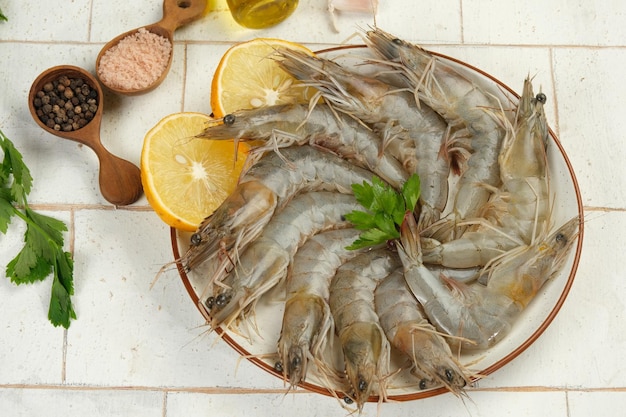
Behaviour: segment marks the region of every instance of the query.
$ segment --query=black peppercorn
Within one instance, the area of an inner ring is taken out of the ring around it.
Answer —
[[[83,78],[73,78],[63,75],[52,81],[44,84],[41,90],[36,93],[33,103],[37,117],[49,128],[59,131],[68,132],[81,129],[92,120],[98,108],[98,91],[90,86]]]

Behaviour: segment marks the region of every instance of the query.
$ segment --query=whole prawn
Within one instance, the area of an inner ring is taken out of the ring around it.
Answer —
[[[520,245],[528,244],[547,227],[550,208],[549,199],[549,180],[546,150],[548,131],[544,108],[546,98],[543,93],[534,94],[531,79],[525,78],[523,92],[517,106],[515,117],[512,123],[505,117],[501,118],[506,133],[498,160],[502,187],[492,189],[493,196],[483,209],[484,220],[457,239],[442,243],[433,240],[423,241],[423,262],[440,264],[448,267],[463,268],[485,265],[504,253]]]
[[[213,294],[204,301],[204,306],[209,308],[210,324],[213,329],[223,324],[229,327],[237,318],[245,318],[246,314],[253,311],[255,304],[261,296],[283,280],[298,248],[310,237],[317,233],[334,228],[346,227],[350,224],[344,218],[345,214],[360,207],[353,195],[327,191],[299,193],[285,207],[281,212],[273,216],[259,236],[245,248],[239,257],[239,261],[217,284],[212,286]],[[208,286],[213,282],[209,279]]]
[[[353,397],[360,411],[372,393],[377,393],[381,402],[386,398],[386,378],[389,371],[390,355],[389,343],[382,329],[374,307],[374,292],[376,284],[400,266],[397,254],[386,249],[380,249],[367,252],[356,257],[340,266],[331,282],[329,304],[343,353],[346,375],[349,382]]]
[[[413,365],[412,373],[419,378],[419,389],[425,389],[443,385],[456,395],[461,395],[465,386],[470,383],[469,372],[455,359],[447,342],[428,321],[419,304],[407,286],[402,268],[399,268],[381,282],[375,290],[375,306],[381,325],[391,345],[407,356]]]
[[[338,110],[367,123],[375,124],[380,135],[388,139],[383,147],[407,167],[411,168],[420,176],[422,183],[420,199],[420,226],[425,227],[438,220],[448,198],[448,179],[450,171],[450,162],[445,151],[448,126],[438,114],[427,106],[418,107],[411,93],[401,90],[375,78],[365,76],[345,68],[334,61],[304,54],[297,50],[278,50],[282,58],[278,63],[282,68],[296,78],[317,89],[325,100]],[[391,145],[395,141],[412,143],[407,153],[405,146],[397,144]]]
[[[311,237],[295,254],[286,283],[286,300],[280,336],[278,343],[278,350],[285,376],[293,387],[305,379],[310,359],[324,369],[328,366],[329,359],[323,356],[323,348],[334,335],[334,326],[328,303],[330,283],[338,267],[346,261],[362,253],[362,251],[345,249],[359,236],[359,230],[348,228],[323,232]]]
[[[343,114],[335,112],[326,104],[319,104],[310,109],[308,105],[298,104],[271,106],[242,110],[229,114],[209,125],[198,137],[209,138],[213,140],[230,140],[263,141],[264,143],[253,148],[253,153],[263,152],[288,146],[308,144],[328,150],[362,167],[370,170],[396,188],[400,188],[407,179],[408,174],[399,161],[383,151],[382,139],[368,127]]]
[[[405,279],[410,289],[422,306],[431,323],[439,330],[447,334],[463,338],[460,344],[463,349],[483,349],[494,345],[508,333],[518,315],[532,300],[543,285],[559,271],[578,235],[579,216],[574,217],[549,234],[545,233],[537,237],[531,244],[521,246],[509,252],[490,267],[486,286],[479,282],[467,285],[433,275],[423,264],[419,240],[413,215],[409,213],[405,217],[401,230],[401,244],[397,247],[404,267]]]
[[[451,229],[448,223],[443,223],[446,227],[439,234],[453,235],[439,240],[458,237],[465,228],[456,225],[460,222],[477,216],[481,207],[486,203],[490,196],[490,189],[479,184],[495,187],[500,185],[499,165],[497,162],[505,132],[502,126],[489,112],[502,107],[498,99],[486,92],[473,81],[439,58],[418,46],[401,40],[377,27],[366,32],[366,42],[370,48],[405,77],[407,87],[414,89],[418,102],[425,103],[442,116],[456,132],[457,137],[470,135],[471,143],[471,154],[468,159],[466,168],[460,178],[451,216],[454,222]]]
[[[301,190],[336,190],[343,193],[352,194],[351,184],[371,181],[373,174],[369,171],[358,167],[333,154],[308,146],[293,146],[281,150],[281,154],[269,152],[243,173],[236,188],[215,211],[200,224],[197,230],[191,237],[191,245],[179,261],[188,272],[206,261],[217,260],[215,271],[220,271],[236,262],[237,253],[251,241],[259,235],[274,213],[279,211]]]

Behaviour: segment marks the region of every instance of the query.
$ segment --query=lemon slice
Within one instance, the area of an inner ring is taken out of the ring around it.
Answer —
[[[254,108],[271,105],[308,101],[306,89],[298,86],[299,82],[280,68],[276,61],[277,57],[275,53],[278,48],[288,48],[298,50],[313,55],[312,51],[302,45],[280,39],[266,38],[257,38],[252,40],[234,45],[223,56],[213,76],[211,92],[211,104],[214,116],[219,118],[236,110]]]
[[[174,228],[187,231],[195,231],[202,220],[213,212],[234,189],[246,159],[247,145],[241,143],[237,151],[233,142],[193,138],[204,130],[211,117],[202,113],[182,112],[166,116],[145,135],[141,157],[141,176],[144,192],[150,205],[163,221]]]

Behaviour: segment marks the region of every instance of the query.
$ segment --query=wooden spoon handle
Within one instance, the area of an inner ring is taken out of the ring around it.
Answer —
[[[120,158],[107,151],[103,148],[99,148],[96,152],[100,161],[99,182],[101,192],[104,198],[111,203],[117,206],[126,205],[133,203],[141,196],[143,190],[141,180],[140,169],[129,161]]]
[[[207,0],[188,0],[184,1],[176,0],[164,0],[163,7],[163,18],[157,24],[167,29],[173,33],[177,28],[200,18],[203,14],[207,5]]]

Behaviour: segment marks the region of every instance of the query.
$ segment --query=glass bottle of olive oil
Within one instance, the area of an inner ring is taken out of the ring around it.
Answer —
[[[253,29],[259,29],[269,27],[277,24],[281,22],[291,15],[298,5],[298,0],[227,0],[228,6],[235,21],[245,27]]]

